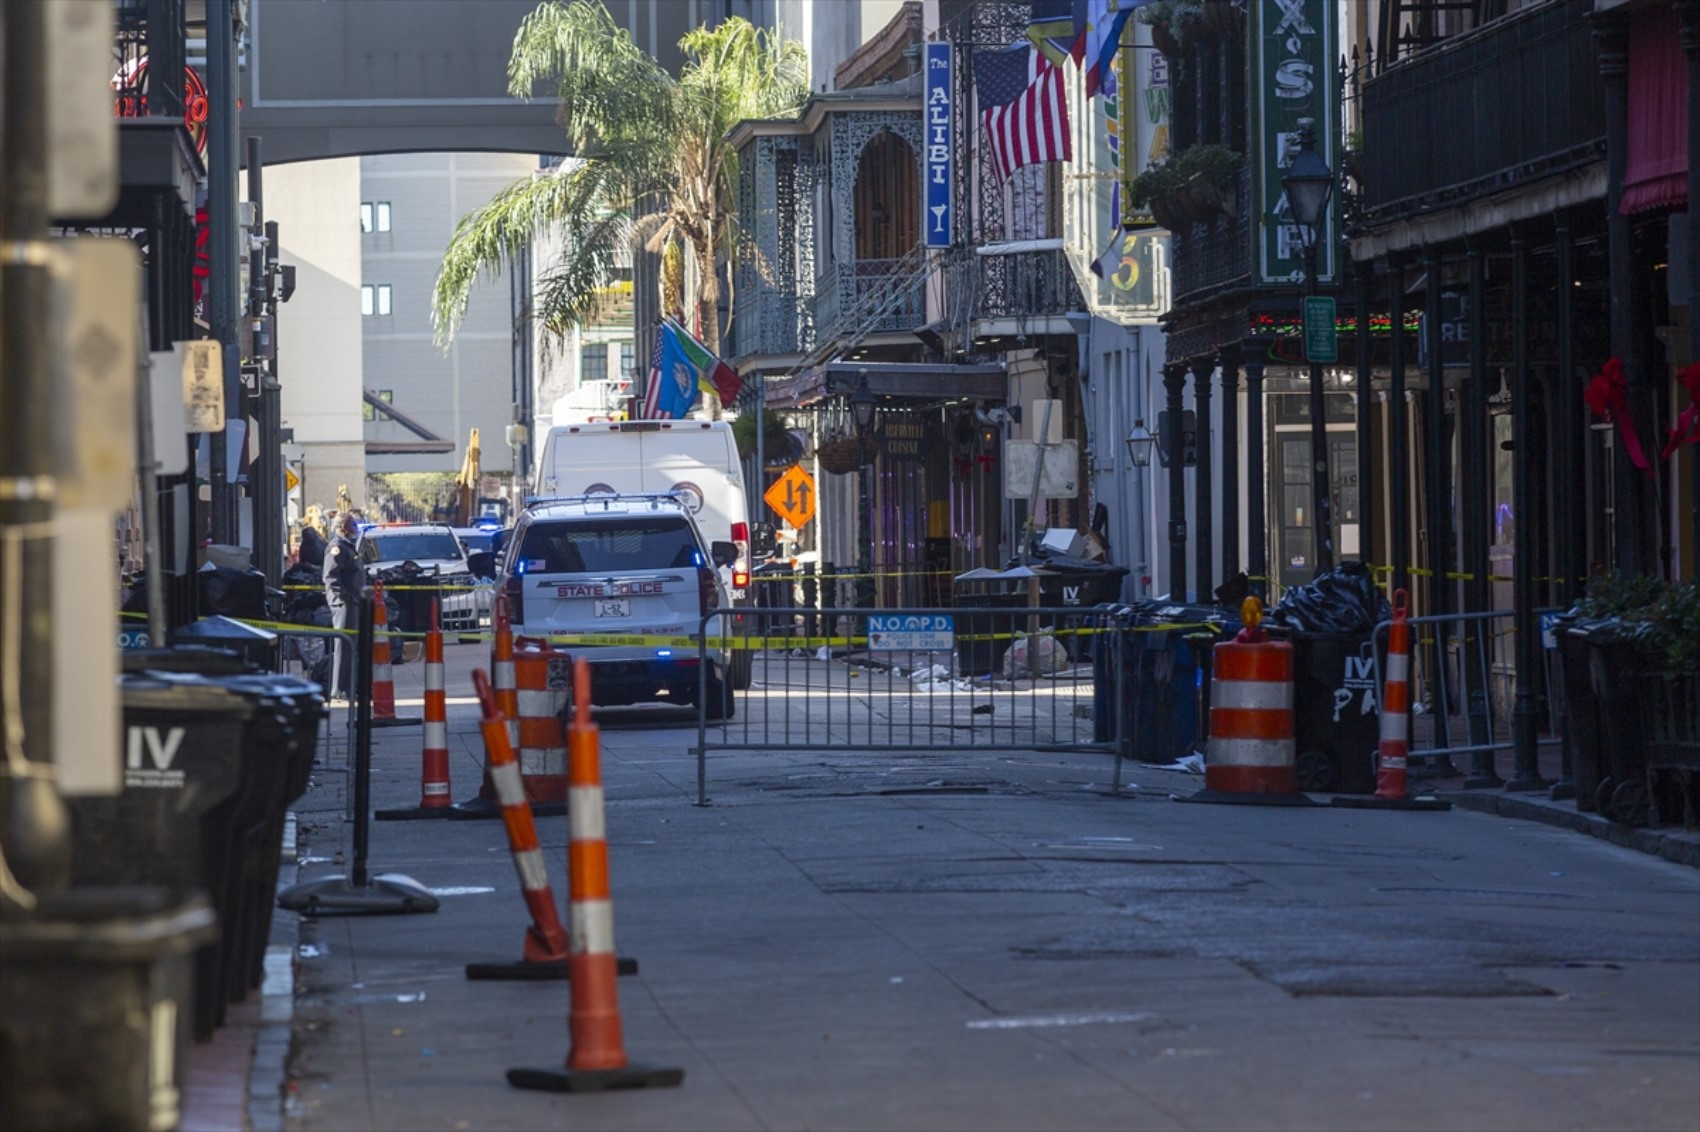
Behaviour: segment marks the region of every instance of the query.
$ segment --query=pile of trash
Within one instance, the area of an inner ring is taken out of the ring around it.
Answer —
[[[1308,632],[1368,634],[1379,623],[1391,618],[1391,605],[1376,585],[1370,568],[1363,563],[1348,562],[1318,575],[1310,583],[1290,588],[1264,619],[1271,628]]]
[[[1053,634],[1046,633],[1035,636],[1019,635],[1012,643],[1003,658],[1002,673],[1005,678],[1015,679],[1036,674],[1053,675],[1069,667],[1073,662],[1066,646]]]

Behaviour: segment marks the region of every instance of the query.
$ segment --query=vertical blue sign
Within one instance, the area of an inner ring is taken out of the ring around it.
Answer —
[[[953,85],[952,78],[952,45],[948,42],[926,42],[924,46],[925,189],[923,226],[926,246],[932,248],[950,247],[952,240]]]

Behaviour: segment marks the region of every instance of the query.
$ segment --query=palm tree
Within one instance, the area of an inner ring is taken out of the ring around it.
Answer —
[[[805,50],[739,18],[689,32],[679,41],[686,60],[677,79],[641,50],[598,0],[546,0],[519,27],[509,65],[509,91],[528,99],[538,85],[552,82],[575,161],[514,184],[460,222],[442,263],[434,292],[433,319],[440,345],[451,341],[464,315],[472,286],[481,271],[493,274],[536,236],[558,226],[568,236],[561,258],[547,269],[534,315],[554,338],[594,321],[607,311],[616,270],[637,243],[663,256],[667,311],[684,307],[682,253],[687,246],[702,269],[696,298],[701,337],[712,352],[720,349],[718,264],[730,264],[736,253],[738,161],[725,136],[738,121],[794,114],[808,95]],[[719,417],[718,400],[707,395],[711,415]]]

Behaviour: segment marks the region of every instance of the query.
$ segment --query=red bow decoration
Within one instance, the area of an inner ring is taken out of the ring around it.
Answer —
[[[1586,386],[1583,396],[1585,401],[1595,416],[1607,419],[1616,424],[1624,442],[1626,453],[1634,467],[1653,475],[1652,468],[1641,445],[1628,409],[1627,384],[1621,361],[1614,357],[1608,360]]]
[[[1669,431],[1666,444],[1661,452],[1661,460],[1668,459],[1682,443],[1700,444],[1700,363],[1693,363],[1678,370],[1676,381],[1686,389],[1690,399],[1690,404],[1677,420],[1676,427]]]

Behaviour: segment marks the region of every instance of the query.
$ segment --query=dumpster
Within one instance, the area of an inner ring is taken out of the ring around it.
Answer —
[[[954,608],[969,610],[956,615],[956,642],[958,675],[981,676],[996,673],[1017,629],[1015,614],[1000,611],[1027,605],[1025,574],[1019,578],[1010,577],[1008,572],[980,567],[953,578],[952,603]]]
[[[1143,762],[1173,764],[1200,747],[1201,738],[1199,721],[1209,670],[1205,642],[1194,638],[1208,632],[1216,641],[1230,639],[1241,628],[1237,614],[1213,605],[1175,604],[1160,600],[1143,600],[1125,608],[1122,615],[1120,685],[1121,731],[1124,754]],[[1107,657],[1093,659],[1098,686],[1094,728],[1096,741],[1107,741],[1115,735],[1116,717],[1105,690],[1113,667]]]
[[[1128,567],[1071,556],[1053,555],[1036,564],[1051,572],[1041,578],[1041,604],[1047,606],[1094,606],[1119,602],[1123,580],[1128,572]]]
[[[1294,650],[1294,714],[1296,767],[1300,790],[1370,794],[1376,791],[1376,764],[1380,735],[1379,702],[1371,633],[1318,632],[1273,629],[1270,637],[1291,642]]]
[[[202,895],[173,894],[158,888],[82,888],[38,895],[38,904],[29,914],[8,909],[0,918],[0,1082],[0,1128],[23,1130],[92,1128],[157,1132],[178,1127],[193,980],[192,951],[209,944],[218,931],[213,912]]]

